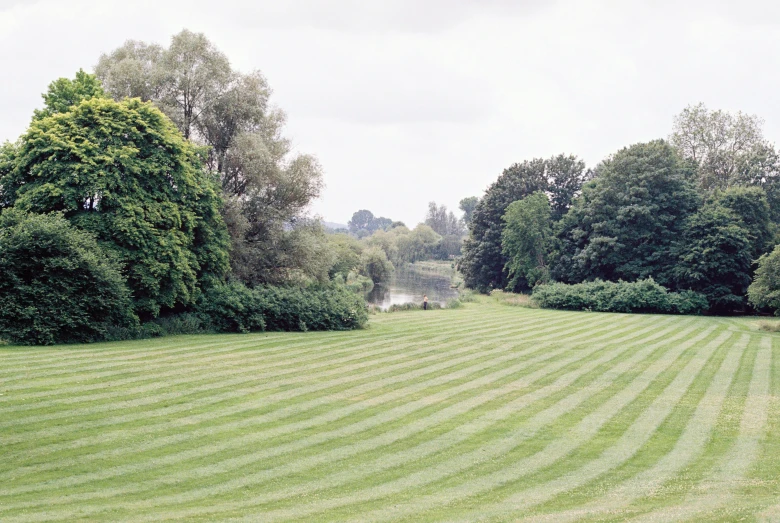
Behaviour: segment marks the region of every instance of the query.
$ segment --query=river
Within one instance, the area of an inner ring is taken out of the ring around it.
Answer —
[[[429,303],[439,303],[443,305],[448,301],[458,297],[458,290],[451,287],[454,272],[449,263],[420,262],[397,267],[389,283],[375,285],[372,291],[365,296],[367,302],[383,310],[387,309],[392,305],[408,303],[423,303],[423,296],[427,294]]]

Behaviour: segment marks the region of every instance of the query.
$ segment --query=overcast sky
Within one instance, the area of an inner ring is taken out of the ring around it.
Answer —
[[[262,70],[274,91],[272,101],[288,113],[287,133],[299,151],[317,155],[325,170],[326,190],[312,210],[329,221],[345,223],[360,208],[413,225],[422,220],[431,199],[456,210],[460,198],[481,194],[510,163],[564,152],[577,154],[591,166],[623,146],[669,135],[673,116],[689,104],[701,101],[713,108],[759,114],[765,121],[765,136],[774,143],[780,136],[780,5],[775,2],[728,1],[488,0],[282,0],[228,1],[0,0],[0,105],[0,140],[13,140],[24,131],[50,80],[73,75],[80,67],[91,72],[101,53],[112,51],[129,38],[165,44],[182,28],[205,33],[241,71]]]

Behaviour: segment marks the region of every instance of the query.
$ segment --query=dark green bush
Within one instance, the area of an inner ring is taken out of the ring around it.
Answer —
[[[362,298],[342,286],[330,285],[303,288],[295,287],[260,287],[251,289],[240,283],[235,282],[215,286],[203,293],[197,305],[197,314],[209,329],[220,332],[282,331],[332,330],[348,330],[363,327],[368,319],[367,309]]]
[[[570,310],[588,310],[606,312],[644,313],[689,314],[700,314],[708,309],[709,305],[706,298],[701,294],[690,291],[671,292],[650,278],[633,282],[612,282],[599,280],[577,284],[552,283],[536,286],[531,297],[543,308]]]
[[[88,342],[109,339],[113,330],[124,329],[129,332],[137,329],[138,321],[132,312],[130,293],[116,263],[108,253],[103,251],[91,234],[75,228],[59,214],[38,215],[6,210],[0,218],[0,337],[12,343],[42,345],[61,343]]]

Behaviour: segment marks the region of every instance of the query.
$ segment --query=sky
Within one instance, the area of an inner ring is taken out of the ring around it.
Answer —
[[[286,132],[298,152],[316,155],[324,169],[325,190],[311,210],[330,222],[346,223],[359,208],[412,225],[423,220],[430,200],[456,211],[461,198],[481,195],[506,167],[523,160],[562,153],[579,155],[591,167],[626,145],[669,136],[674,116],[688,105],[703,102],[710,108],[756,114],[765,120],[765,137],[776,144],[780,136],[780,3],[770,1],[690,0],[558,0],[272,0],[232,1],[0,0],[0,141],[14,140],[24,131],[48,84],[57,77],[72,77],[79,68],[92,71],[99,57],[131,39],[167,45],[172,35],[185,28],[205,34],[241,71],[261,70],[273,89],[272,102],[288,114]]]

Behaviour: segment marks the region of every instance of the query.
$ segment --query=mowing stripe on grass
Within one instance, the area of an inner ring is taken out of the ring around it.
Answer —
[[[108,344],[47,348],[0,348],[0,521],[90,520],[100,521],[231,520],[292,521],[560,520],[636,517],[642,520],[719,519],[780,513],[754,476],[771,477],[771,470],[752,465],[767,452],[769,416],[773,334],[757,332],[751,320],[563,312],[508,307],[486,297],[459,309],[374,315],[370,329],[354,332],[197,336]],[[692,483],[680,483],[691,466],[697,469]],[[680,494],[663,489],[679,483],[688,490]],[[723,433],[719,446],[708,446]]]

